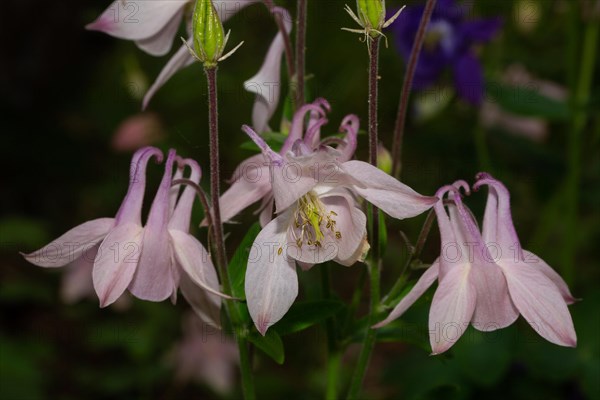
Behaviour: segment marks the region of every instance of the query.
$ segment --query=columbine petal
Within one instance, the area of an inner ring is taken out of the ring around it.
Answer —
[[[562,346],[575,347],[577,340],[572,320],[564,300],[558,288],[542,271],[523,262],[508,262],[504,261],[499,263],[506,277],[511,298],[519,311],[536,332],[549,341]]]
[[[470,266],[466,264],[464,265],[457,265],[450,269],[440,281],[439,286],[434,295],[432,302],[429,318],[429,323],[430,341],[432,348],[432,354],[439,354],[449,349],[462,335],[466,330],[473,315],[476,301],[476,292],[469,277]]]
[[[342,169],[358,182],[353,186],[353,190],[370,202],[394,218],[401,219],[413,217],[420,214],[433,206],[437,200],[435,197],[430,197],[422,196],[406,185],[398,181],[389,175],[375,167],[367,163],[360,161],[349,161],[342,164]]]
[[[93,295],[94,291],[92,276],[94,261],[97,255],[99,244],[88,250],[80,257],[68,266],[62,278],[60,294],[63,301],[68,304],[73,304],[88,296]]]
[[[245,290],[248,308],[251,316],[259,332],[264,335],[269,327],[281,319],[291,306],[298,293],[298,282],[294,260],[288,257],[287,240],[287,228],[291,217],[290,213],[286,212],[269,223],[259,234],[255,240],[249,257],[245,282]]]
[[[281,149],[280,154],[284,154],[291,149],[294,143],[298,140],[302,139],[304,133],[304,129],[306,114],[310,112],[311,119],[316,119],[324,117],[326,110],[330,109],[329,103],[325,99],[319,98],[310,104],[306,104],[299,108],[294,115],[292,121],[288,136]]]
[[[566,303],[570,305],[576,302],[577,300],[571,293],[566,283],[562,278],[556,271],[540,258],[532,252],[523,249],[525,263],[538,269],[548,278],[556,285]]]
[[[92,247],[103,239],[114,225],[114,218],[102,218],[86,222],[70,230],[50,243],[38,250],[29,254],[23,254],[24,258],[31,263],[41,267],[61,267],[80,258],[84,252]]]
[[[215,269],[206,250],[198,240],[190,234],[177,230],[170,230],[169,232],[173,247],[174,255],[182,269],[185,271],[193,283],[216,296],[231,298],[228,296],[222,295],[219,291],[219,285]],[[215,298],[215,302],[219,299]]]
[[[270,176],[270,172],[269,167],[262,166],[251,170],[247,168],[243,173],[222,195],[220,200],[221,206],[221,217],[222,221],[227,222],[247,207],[258,201],[271,191]]]
[[[246,90],[256,94],[256,99],[253,111],[253,127],[258,133],[268,130],[268,123],[278,106],[281,87],[281,59],[285,48],[283,36],[281,32],[277,34],[270,47],[261,68],[257,74],[243,83]],[[288,35],[291,30],[292,24],[292,20],[288,12],[284,9],[279,7],[275,7],[274,12],[280,13],[283,22]]]
[[[473,21],[466,21],[461,24],[457,33],[459,35],[464,39],[471,42],[487,42],[493,39],[502,26],[503,22],[501,18],[492,18],[488,19],[485,19]]]
[[[143,233],[143,228],[139,225],[132,223],[125,223],[115,227],[106,237],[100,245],[93,269],[93,278],[94,288],[100,301],[100,307],[105,307],[111,304],[118,299],[129,285],[136,270],[140,256]]]
[[[324,204],[328,211],[333,211],[337,213],[336,222],[336,229],[342,235],[338,240],[335,235],[328,231],[329,240],[336,245],[336,250],[335,261],[340,264],[346,266],[351,266],[360,259],[365,253],[366,223],[367,220],[365,214],[358,208],[354,206],[354,201],[342,196],[331,196],[322,198]]]
[[[484,243],[473,216],[463,204],[460,195],[451,192],[448,197],[455,202],[448,205],[448,209],[458,244],[462,249],[458,263],[469,262],[472,266],[470,278],[477,292],[477,300],[471,324],[480,331],[492,331],[509,326],[517,319],[519,314],[512,302],[508,293],[507,284],[502,272],[494,262],[495,260],[490,253],[488,243]],[[454,186],[468,189],[468,185],[463,181],[457,181]]]
[[[340,171],[339,163],[337,163],[336,158],[340,153],[331,148],[327,148],[307,155],[295,156],[288,152],[286,160],[281,166],[273,165],[272,186],[275,199],[276,212],[279,213],[286,209],[292,204],[319,184],[337,186],[345,179],[344,174],[337,173]]]
[[[423,274],[412,289],[402,299],[396,306],[385,320],[373,326],[373,328],[378,328],[383,327],[402,315],[409,308],[421,297],[438,278],[439,270],[439,262],[437,259]]]
[[[158,149],[151,147],[146,147],[137,151],[134,155],[132,159],[130,171],[130,181],[128,191],[119,209],[115,218],[117,224],[128,222],[133,223],[137,225],[141,225],[141,215],[145,189],[146,177],[146,170],[147,164],[152,157],[155,157],[159,163],[162,162],[163,156],[162,152]]]
[[[172,57],[162,70],[157,78],[144,96],[142,109],[146,109],[150,101],[157,91],[178,71],[192,64],[195,60],[189,51],[189,47],[183,44],[179,49]],[[193,40],[191,37],[187,42],[188,46],[193,46]]]
[[[181,12],[182,8],[187,4],[188,0],[174,0],[162,1],[158,0],[150,1],[128,1],[116,0],[93,22],[86,26],[87,29],[100,31],[108,34],[112,36],[124,39],[137,40],[147,39],[155,35],[165,28],[175,15]]]
[[[179,10],[163,28],[151,37],[139,40],[136,41],[136,45],[142,50],[151,55],[156,56],[162,56],[168,53],[172,46],[173,41],[181,23],[183,14],[183,10]]]
[[[174,161],[176,156],[175,151],[171,149],[165,167],[165,172],[159,188],[152,204],[144,231],[140,260],[135,274],[130,284],[129,289],[132,294],[140,299],[152,301],[162,301],[169,297],[177,287],[174,277],[172,257],[167,226],[170,214],[169,203]]]
[[[199,288],[186,274],[183,274],[180,281],[180,289],[184,297],[198,317],[215,328],[220,329],[220,309],[221,303],[219,297]],[[218,288],[218,280],[215,282]]]

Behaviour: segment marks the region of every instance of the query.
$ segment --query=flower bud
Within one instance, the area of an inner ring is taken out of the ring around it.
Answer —
[[[388,174],[392,174],[392,158],[390,153],[382,144],[378,144],[377,151],[377,167],[381,170]]]
[[[359,17],[362,22],[364,27],[368,27],[373,29],[380,30],[385,22],[385,0],[357,0],[357,5]]]
[[[214,66],[223,53],[225,43],[223,26],[215,8],[211,0],[197,0],[193,15],[193,34],[195,51],[202,62],[207,66]]]

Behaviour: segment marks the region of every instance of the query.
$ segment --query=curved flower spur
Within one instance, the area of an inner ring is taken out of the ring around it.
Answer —
[[[215,312],[206,312],[206,305],[211,302],[216,305],[218,299],[212,296],[221,296],[215,270],[204,247],[188,233],[194,196],[191,188],[186,188],[178,201],[176,191],[171,188],[173,166],[177,160],[181,167],[188,165],[192,170],[191,181],[200,181],[200,169],[194,160],[178,158],[174,150],[170,151],[166,163],[164,175],[150,210],[146,225],[142,227],[141,216],[145,187],[147,162],[154,156],[160,163],[163,159],[162,151],[152,147],[146,147],[135,153],[132,160],[129,190],[115,218],[105,218],[89,221],[74,228],[42,248],[24,257],[33,264],[44,267],[61,267],[84,257],[93,262],[93,283],[102,307],[112,304],[128,289],[135,296],[144,300],[161,301],[171,296],[175,298],[177,287],[183,282],[182,292],[195,309],[201,308],[210,316]],[[193,293],[188,281],[211,293],[206,300]]]
[[[297,296],[298,286],[295,263],[310,265],[333,260],[342,265],[349,266],[364,258],[369,247],[366,236],[366,216],[356,205],[355,196],[363,197],[393,217],[400,219],[413,217],[427,210],[436,202],[436,198],[423,196],[375,167],[360,161],[345,161],[342,152],[325,145],[314,151],[307,143],[311,141],[311,136],[307,134],[303,140],[296,140],[289,151],[283,156],[271,150],[261,137],[248,126],[243,126],[244,130],[261,149],[271,162],[272,188],[278,216],[264,227],[255,240],[247,268],[245,286],[248,308],[258,330],[264,335],[269,327],[283,317]],[[351,119],[348,126],[355,126],[356,120]]]
[[[491,331],[509,326],[522,314],[533,328],[543,337],[553,343],[565,346],[575,346],[576,337],[571,318],[566,305],[573,300],[563,280],[548,266],[540,262],[527,263],[523,253],[519,253],[519,243],[512,224],[509,205],[508,192],[502,184],[485,174],[480,174],[475,189],[485,184],[492,185],[486,208],[482,238],[471,212],[463,205],[458,188],[463,188],[469,193],[467,182],[459,181],[453,186],[442,187],[436,194],[441,200],[434,206],[439,224],[442,244],[441,255],[421,277],[415,286],[400,302],[385,320],[373,327],[382,327],[399,317],[437,280],[439,284],[432,302],[429,318],[430,341],[433,354],[439,354],[449,349],[460,337],[470,324],[480,331]],[[444,210],[443,200],[444,195],[449,194],[448,213]]]

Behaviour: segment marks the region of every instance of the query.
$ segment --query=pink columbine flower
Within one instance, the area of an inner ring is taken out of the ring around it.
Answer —
[[[95,21],[87,25],[86,29],[100,31],[118,38],[134,41],[140,49],[154,56],[161,56],[169,53],[182,21],[185,21],[189,37],[186,45],[182,45],[167,63],[144,97],[143,108],[145,109],[153,96],[174,74],[192,64],[195,60],[188,50],[188,46],[193,46],[191,34],[191,17],[194,2],[190,0],[127,1],[115,0]],[[244,83],[245,90],[257,94],[253,112],[253,127],[260,132],[268,129],[268,123],[279,103],[281,81],[280,70],[284,44],[282,34],[278,33],[271,44],[261,68],[257,74]],[[227,20],[247,6],[261,0],[212,0],[222,23]],[[281,14],[285,29],[288,33],[292,30],[291,18],[288,12],[279,6],[272,11]]]
[[[264,227],[272,219],[274,202],[274,198],[271,183],[269,166],[271,162],[262,154],[258,154],[241,162],[234,172],[229,189],[223,193],[220,199],[221,205],[221,217],[223,221],[229,221],[247,207],[261,200],[258,211],[260,224]],[[305,141],[311,149],[315,149],[321,145],[320,129],[327,121],[326,114],[330,109],[330,105],[325,99],[319,98],[312,103],[302,106],[294,115],[288,136],[280,151],[281,156],[287,153],[295,142],[306,137]],[[341,161],[347,161],[351,159],[356,148],[356,140],[359,128],[358,117],[349,114],[343,121],[339,130],[346,133],[346,137],[337,144]],[[309,123],[305,124],[306,116],[310,114]]]
[[[126,196],[115,218],[105,218],[89,221],[72,229],[49,244],[25,257],[31,263],[44,267],[60,267],[73,262],[89,261],[93,260],[93,286],[99,298],[101,307],[105,307],[118,299],[127,289],[137,298],[153,301],[161,301],[171,296],[175,299],[176,291],[180,283],[184,296],[189,300],[196,312],[206,318],[207,322],[212,322],[210,316],[218,315],[214,308],[220,305],[217,298],[219,285],[214,268],[204,247],[188,233],[194,196],[193,188],[186,188],[178,200],[178,189],[171,187],[173,166],[176,161],[182,167],[188,165],[192,171],[190,179],[195,182],[200,181],[200,168],[194,160],[178,158],[174,150],[169,151],[163,178],[150,210],[146,225],[142,227],[141,216],[145,187],[147,162],[154,156],[160,163],[163,158],[162,151],[147,146],[134,154],[131,166],[130,185]],[[199,295],[196,286],[200,286],[212,294]],[[180,169],[175,176],[183,174]]]
[[[366,215],[356,206],[355,195],[364,198],[395,218],[401,219],[415,216],[430,208],[438,199],[421,195],[375,167],[360,161],[340,161],[341,153],[329,146],[321,146],[316,152],[308,144],[312,139],[309,134],[302,140],[297,140],[283,156],[272,151],[260,136],[245,125],[244,130],[257,144],[271,161],[272,189],[275,200],[277,217],[265,226],[255,240],[248,262],[245,284],[247,302],[251,317],[260,333],[264,335],[269,327],[283,317],[297,296],[298,286],[295,263],[309,267],[314,264],[333,260],[348,267],[363,259],[369,247],[366,237]]]
[[[429,318],[430,341],[433,354],[439,354],[449,349],[465,331],[469,324],[480,331],[491,331],[509,326],[517,319],[520,313],[539,334],[552,343],[572,347],[576,345],[576,336],[567,305],[574,301],[565,283],[554,270],[531,254],[522,250],[512,222],[508,190],[498,181],[485,174],[480,174],[474,188],[478,189],[482,185],[490,185],[490,191],[484,219],[483,236],[478,230],[475,219],[462,202],[458,188],[462,187],[468,192],[469,188],[465,181],[459,181],[453,186],[445,186],[436,193],[440,200],[434,207],[440,229],[442,245],[441,255],[421,277],[415,286],[400,302],[385,320],[373,327],[378,329],[402,315],[437,279],[439,284],[432,302]],[[443,197],[449,193],[448,214],[444,208]]]
[[[269,170],[270,160],[260,153],[241,162],[235,170],[231,179],[232,185],[221,197],[221,216],[223,221],[229,221],[241,211],[256,202],[262,200],[258,212],[260,216],[259,221],[263,227],[272,219],[274,202]],[[330,105],[325,99],[319,98],[312,103],[302,106],[294,115],[288,136],[279,153],[284,155],[292,146],[294,142],[305,137],[305,133],[311,138],[310,145],[313,149],[319,146],[320,138],[320,129],[327,121],[325,117],[326,113],[330,111]],[[347,116],[354,122],[343,123],[340,129],[348,134],[344,141],[344,155],[350,159],[356,146],[356,136],[358,132],[358,121],[355,117]],[[310,115],[309,122],[305,125],[305,119],[308,114]]]

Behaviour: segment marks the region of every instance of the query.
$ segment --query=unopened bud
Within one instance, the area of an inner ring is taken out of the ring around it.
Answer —
[[[380,30],[385,22],[385,0],[357,0],[357,5],[359,17],[363,24],[363,26],[368,27],[372,29]]]
[[[193,34],[195,51],[200,60],[207,66],[212,66],[216,65],[223,52],[225,45],[225,38],[223,26],[216,10],[211,0],[197,0],[195,6],[193,17]]]
[[[390,152],[380,143],[377,148],[377,167],[381,170],[390,175],[392,171],[392,158]]]

